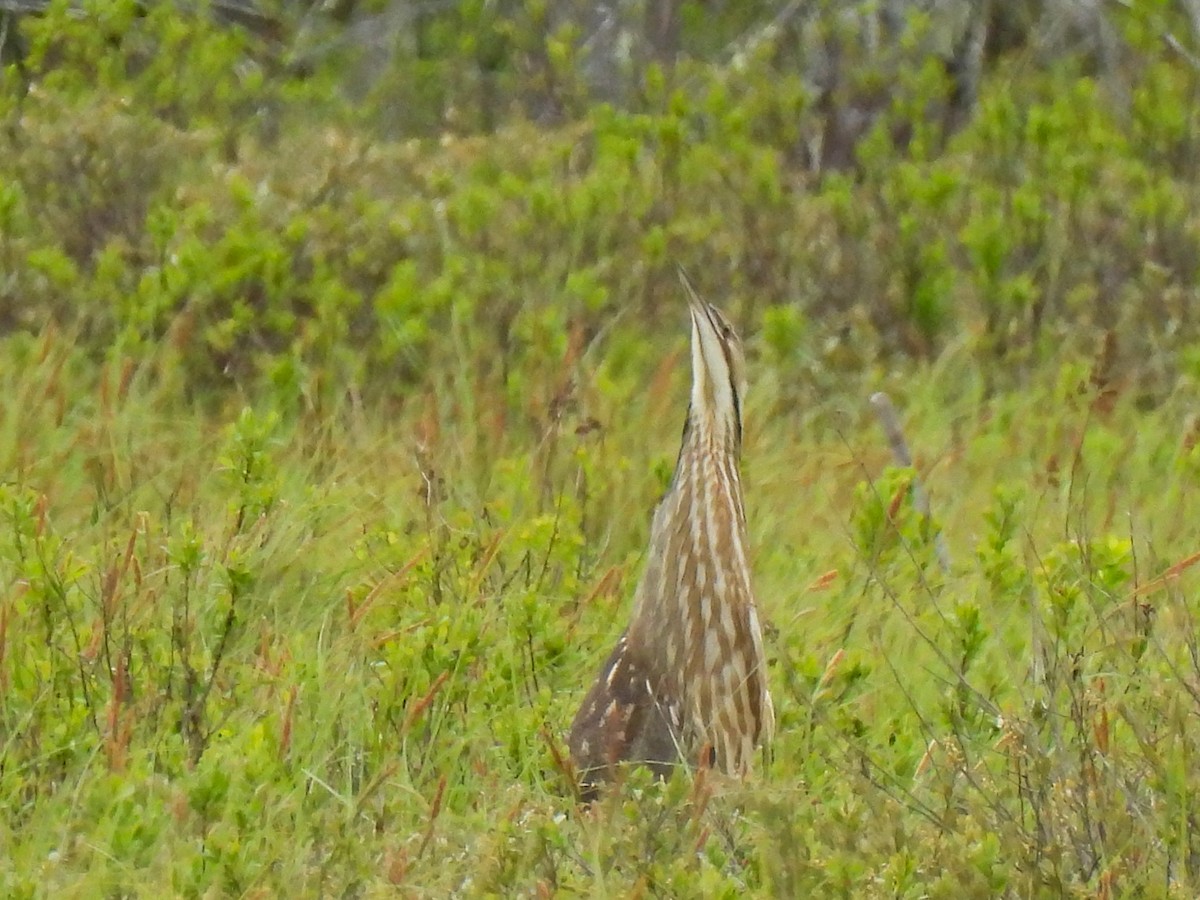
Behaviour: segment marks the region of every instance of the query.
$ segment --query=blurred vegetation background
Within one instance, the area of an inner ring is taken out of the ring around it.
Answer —
[[[1002,380],[1065,345],[1095,349],[1106,334],[1117,337],[1112,356],[1152,399],[1177,377],[1197,375],[1195,172],[1199,14],[1194,3],[919,0],[852,2],[295,2],[136,3],[3,0],[0,162],[0,320],[10,332],[58,322],[99,354],[134,354],[164,339],[177,350],[180,378],[190,390],[271,384],[305,397],[422,383],[449,364],[514,371],[561,357],[572,332],[586,345],[617,314],[654,323],[676,259],[698,271],[703,287],[733,309],[786,379],[807,382],[812,367],[853,376],[899,358],[929,359],[960,341]],[[452,358],[454,322],[478,345]]]
[[[553,896],[1197,897],[1200,887],[1200,611],[1188,586],[1200,542],[1192,494],[1200,470],[1198,253],[1200,236],[1200,1],[1187,0],[0,0],[0,819],[0,892],[7,896]],[[686,331],[677,262],[745,335],[751,379],[743,476],[779,723],[775,752],[746,786],[632,778],[589,813],[574,807],[560,736],[627,612],[653,502],[671,473],[686,396]],[[903,412],[917,463],[896,469],[865,399],[885,389]],[[933,496],[931,518],[910,503],[917,474]]]

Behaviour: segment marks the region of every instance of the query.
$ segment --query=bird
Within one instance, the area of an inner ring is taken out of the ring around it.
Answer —
[[[757,747],[771,741],[775,722],[761,628],[751,581],[745,509],[739,469],[743,434],[742,411],[747,387],[742,342],[726,316],[701,298],[681,266],[677,271],[688,302],[691,328],[691,394],[678,457],[670,484],[654,511],[645,566],[635,592],[631,619],[583,700],[570,728],[568,747],[584,800],[594,799],[604,783],[612,781],[623,763],[643,765],[664,779],[681,764],[743,777],[749,774]]]

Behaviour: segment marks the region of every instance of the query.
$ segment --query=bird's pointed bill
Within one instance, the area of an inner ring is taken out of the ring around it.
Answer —
[[[692,410],[704,415],[711,424],[736,430],[740,427],[729,358],[722,326],[709,304],[700,297],[681,265],[678,269],[679,277],[687,295],[692,321],[692,346],[693,370]]]

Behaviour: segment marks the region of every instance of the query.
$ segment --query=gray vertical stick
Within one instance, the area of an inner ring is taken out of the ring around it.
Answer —
[[[869,402],[876,414],[884,431],[894,458],[899,466],[906,468],[913,468],[913,459],[901,427],[898,415],[892,402],[885,392],[876,392],[870,398]],[[928,523],[932,520],[928,496],[914,470],[912,489],[913,504],[917,511]],[[934,549],[940,568],[947,573],[950,568],[949,556],[941,530],[934,533]]]

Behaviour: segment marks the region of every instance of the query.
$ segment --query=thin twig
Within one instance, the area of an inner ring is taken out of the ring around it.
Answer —
[[[916,474],[911,453],[894,406],[887,394],[883,392],[876,392],[870,398],[869,402],[876,414],[884,431],[894,458],[898,466],[905,468],[913,468],[914,472],[911,491],[914,507],[930,528],[934,528],[928,495]],[[950,571],[950,559],[941,529],[934,531],[933,538],[935,553],[940,567],[945,573]]]

